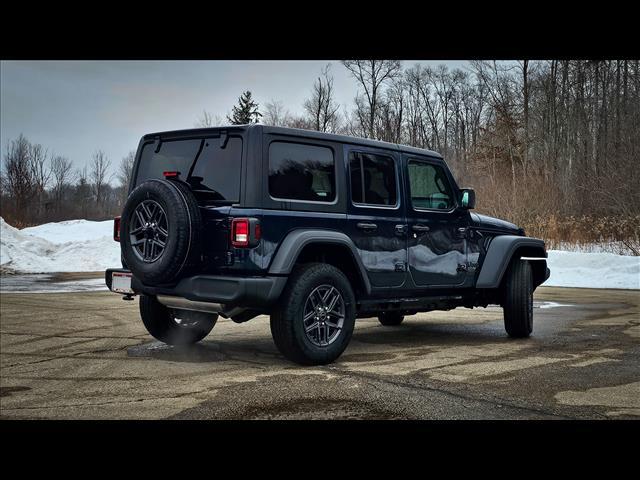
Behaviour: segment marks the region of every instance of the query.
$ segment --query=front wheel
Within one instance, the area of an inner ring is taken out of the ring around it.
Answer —
[[[354,294],[348,279],[341,271],[332,265],[313,263],[299,267],[290,278],[280,300],[280,306],[271,314],[270,325],[273,339],[280,352],[290,360],[303,365],[319,365],[331,363],[341,355],[348,345],[354,328],[356,312]]]
[[[533,289],[532,270],[529,262],[516,258],[513,261],[507,273],[507,277],[504,286],[504,294],[503,309],[505,330],[510,337],[519,338],[529,337],[532,332],[533,322]]]
[[[142,321],[150,334],[158,340],[171,345],[186,345],[195,343],[203,339],[211,332],[217,321],[218,315],[210,313],[172,309],[163,305],[154,296],[141,295],[139,304]]]

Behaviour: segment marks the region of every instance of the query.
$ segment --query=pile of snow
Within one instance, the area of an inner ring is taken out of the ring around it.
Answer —
[[[640,289],[640,257],[618,255],[611,253],[588,253],[551,250],[548,253],[548,266],[551,271],[551,276],[543,285],[548,286],[554,286],[594,288]]]
[[[0,216],[0,268],[25,273],[76,272],[97,271],[120,266],[120,245],[112,239],[113,221],[96,222],[84,220],[77,220],[55,223],[51,223],[19,230],[8,224]]]
[[[101,222],[82,220],[68,220],[70,221],[55,222],[27,228],[21,229],[20,232],[27,235],[44,239],[55,244],[61,244],[69,242],[83,242],[98,239],[107,236],[113,237],[113,220],[101,221]]]

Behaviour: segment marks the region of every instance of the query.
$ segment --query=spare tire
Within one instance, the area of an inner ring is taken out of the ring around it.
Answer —
[[[189,187],[179,180],[166,180],[152,179],[142,183],[131,192],[124,207],[121,219],[121,248],[124,261],[134,275],[147,285],[170,283],[191,269],[201,260],[201,239],[202,221],[197,202]]]

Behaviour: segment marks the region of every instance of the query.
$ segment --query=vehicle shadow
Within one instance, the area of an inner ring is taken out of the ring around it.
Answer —
[[[462,346],[476,346],[488,343],[510,342],[501,324],[495,323],[471,324],[463,325],[451,323],[421,323],[415,320],[395,327],[387,327],[360,320],[363,324],[368,323],[361,328],[357,325],[350,345],[342,356],[335,362],[339,364],[341,360],[350,361],[354,354],[363,359],[380,360],[394,358],[393,352],[380,353],[380,346],[387,346],[401,350],[424,347],[435,348]],[[215,337],[215,331],[207,339],[194,345],[182,346],[172,346],[156,341],[148,342],[128,348],[126,353],[131,357],[149,357],[166,361],[193,363],[212,363],[229,361],[258,366],[296,367],[285,359],[276,348],[268,332],[258,335],[253,333],[244,338],[221,339]]]

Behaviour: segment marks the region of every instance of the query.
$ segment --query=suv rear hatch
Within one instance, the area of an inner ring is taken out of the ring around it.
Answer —
[[[162,133],[146,135],[142,140],[137,157],[131,189],[145,181],[152,179],[163,179],[167,172],[178,172],[178,179],[188,183],[200,207],[203,223],[203,241],[204,254],[202,272],[215,272],[229,263],[227,252],[230,246],[230,210],[240,202],[240,188],[243,150],[245,133],[241,130],[216,129],[208,129],[202,133],[191,131]]]

